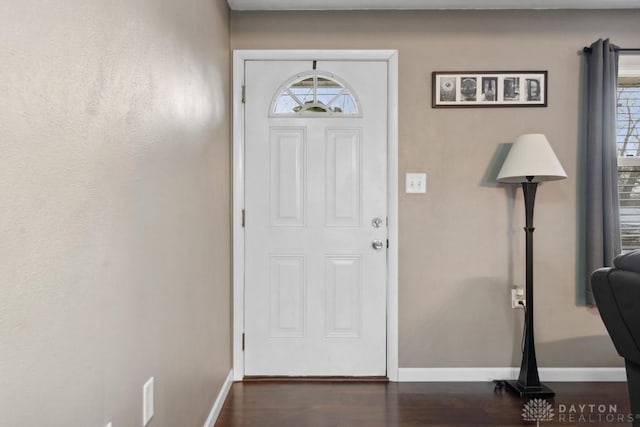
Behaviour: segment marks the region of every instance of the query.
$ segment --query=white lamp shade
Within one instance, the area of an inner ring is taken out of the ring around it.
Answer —
[[[555,180],[565,179],[567,175],[546,138],[543,134],[526,134],[518,137],[513,144],[497,177],[497,181],[507,183],[515,183],[528,182],[527,177],[533,177],[532,182],[550,181]]]

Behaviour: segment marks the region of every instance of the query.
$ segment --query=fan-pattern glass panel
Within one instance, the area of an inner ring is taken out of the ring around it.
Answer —
[[[292,79],[279,90],[273,103],[272,113],[276,115],[299,115],[316,114],[339,115],[355,115],[359,114],[358,104],[352,93],[345,84],[340,82],[335,76],[318,71],[314,71],[306,74],[299,75]]]

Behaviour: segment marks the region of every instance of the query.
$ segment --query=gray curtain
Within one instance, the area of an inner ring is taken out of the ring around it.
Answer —
[[[617,99],[618,48],[607,40],[600,39],[591,45],[591,51],[586,53],[587,67],[587,112],[586,145],[585,149],[586,161],[583,176],[585,187],[585,246],[586,290],[585,301],[587,305],[595,305],[590,282],[590,275],[597,268],[612,265],[613,258],[621,251],[619,220],[619,204],[617,180],[616,115]]]

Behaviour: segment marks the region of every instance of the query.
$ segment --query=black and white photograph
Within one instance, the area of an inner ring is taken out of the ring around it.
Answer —
[[[485,101],[496,102],[498,97],[497,90],[498,77],[482,77],[482,100]]]
[[[457,89],[456,81],[456,77],[443,77],[440,81],[440,101],[447,102],[452,102],[456,100],[456,87]]]
[[[476,101],[477,97],[477,77],[461,77],[461,91],[460,89],[461,96],[461,101],[467,102],[472,101]]]
[[[432,108],[451,108],[530,107],[546,107],[548,103],[547,89],[548,81],[548,71],[433,71],[432,76]]]
[[[505,77],[503,81],[504,82],[503,99],[506,101],[520,101],[520,77]]]
[[[540,90],[541,84],[539,79],[526,79],[527,97],[527,101],[540,101]]]

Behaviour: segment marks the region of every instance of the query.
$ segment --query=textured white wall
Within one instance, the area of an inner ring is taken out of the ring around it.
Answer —
[[[155,376],[156,414],[151,426],[201,426],[230,367],[230,289],[229,38],[229,11],[223,0],[64,0],[20,0],[0,3],[0,426],[101,426],[111,419],[116,427],[141,425],[141,387],[148,377]]]

